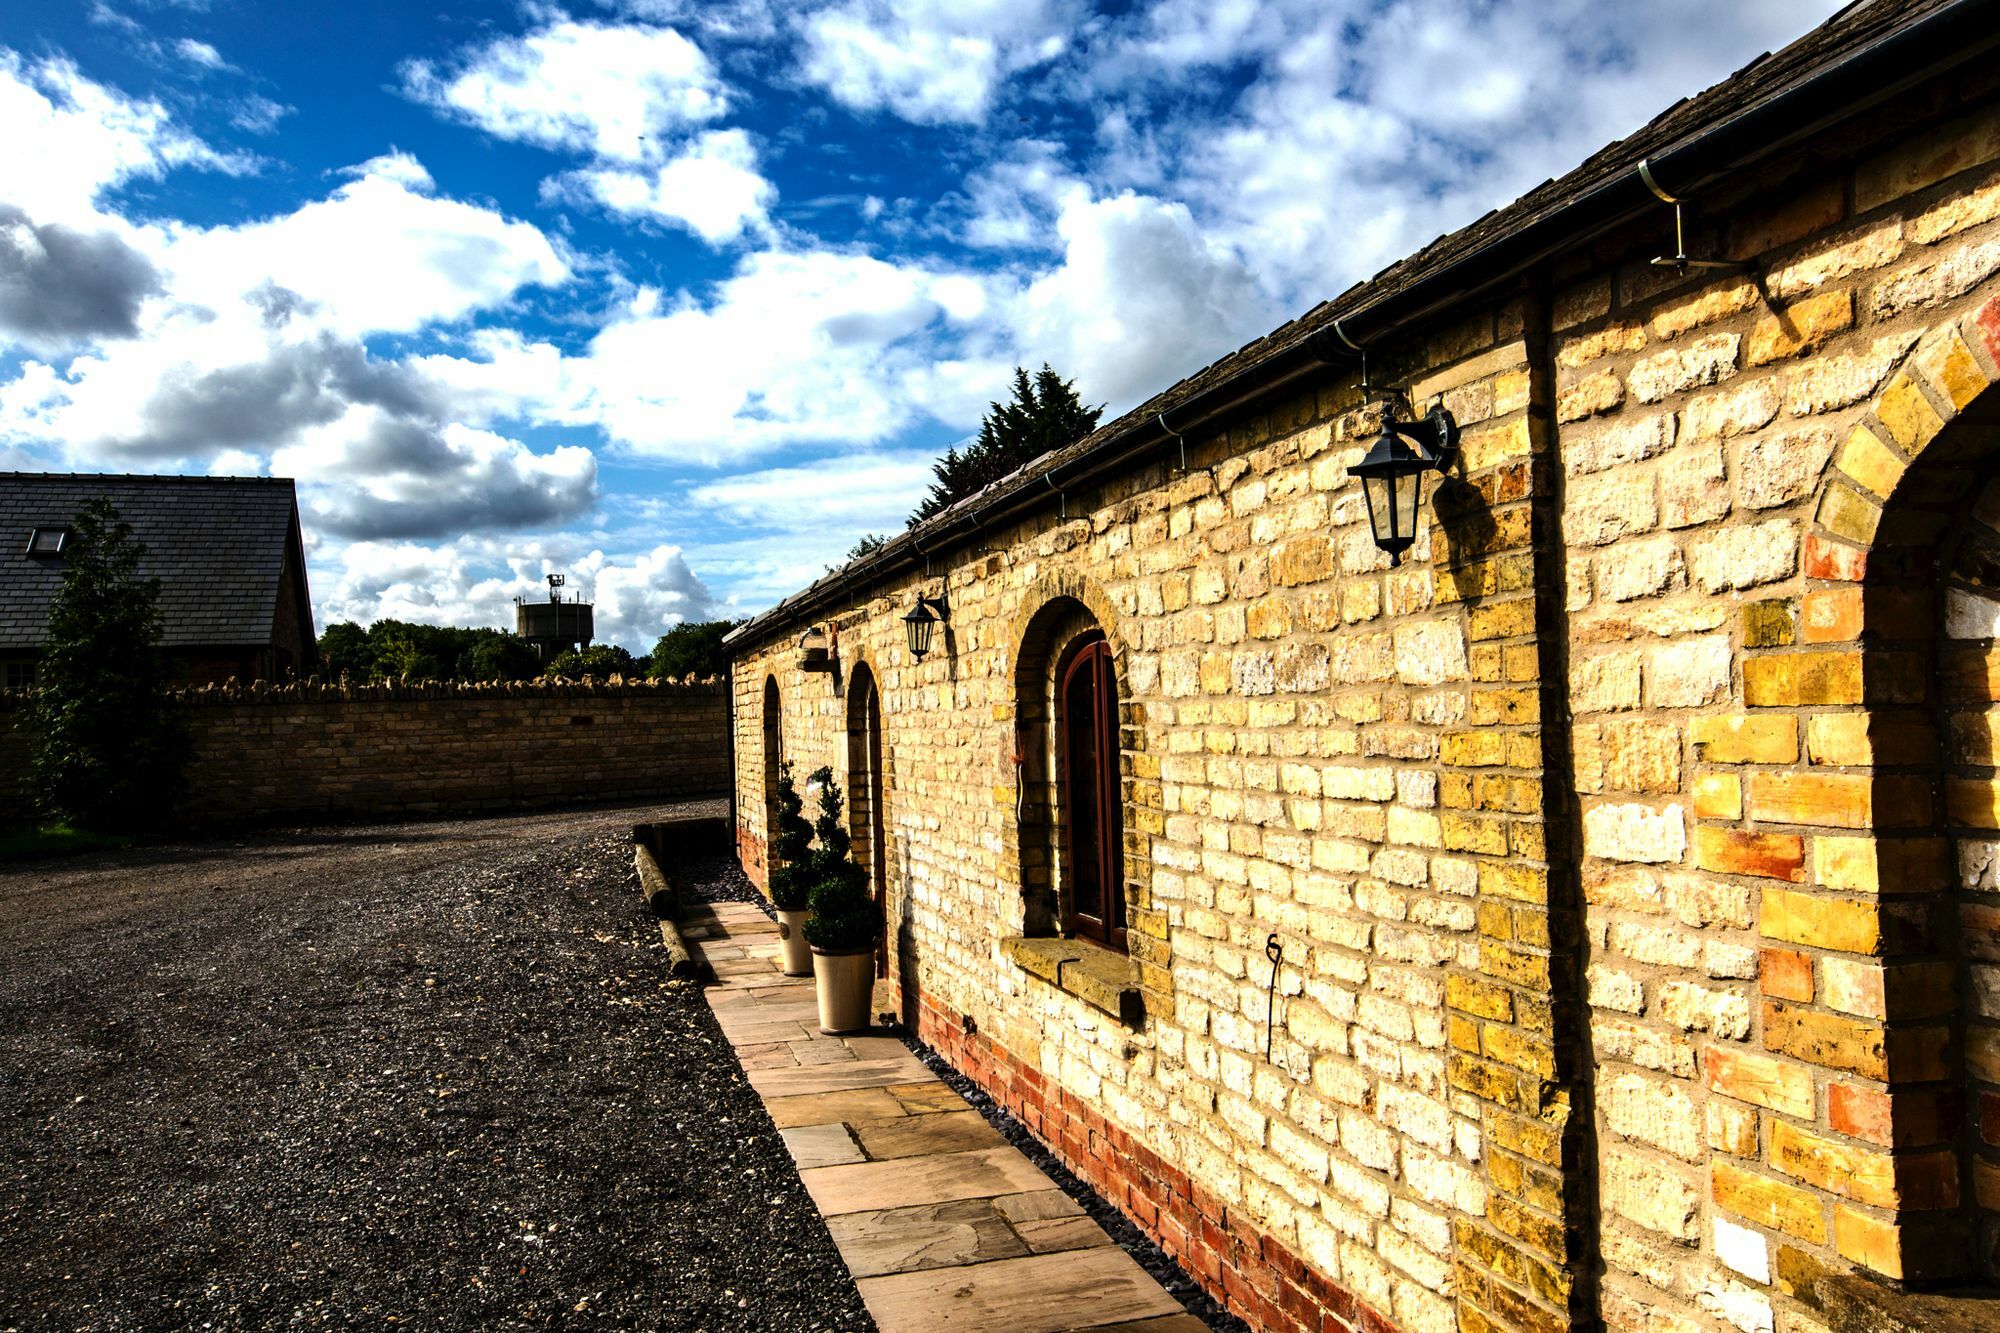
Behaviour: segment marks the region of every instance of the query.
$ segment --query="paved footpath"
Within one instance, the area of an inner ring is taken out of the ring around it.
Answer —
[[[727,1037],[779,1129],[881,1333],[1047,1333],[1088,1329],[1108,1333],[1205,1333],[1206,1324],[1189,1314],[1061,1190],[893,1037],[881,1032],[835,1038],[819,1032],[813,981],[779,974],[776,925],[752,904],[693,905],[680,924],[685,939],[705,956],[717,979],[704,991]]]

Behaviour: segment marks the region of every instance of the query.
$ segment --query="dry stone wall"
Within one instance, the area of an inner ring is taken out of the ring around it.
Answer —
[[[1400,568],[1374,550],[1350,468],[1375,425],[1351,375],[1188,444],[1187,463],[1156,463],[946,557],[927,582],[896,575],[829,619],[843,672],[865,665],[882,684],[891,958],[911,1017],[1257,1327],[1550,1330],[1574,1327],[1808,1333],[1840,1328],[1841,1291],[1949,1275],[1975,1234],[1990,1255],[2000,1206],[1996,723],[2000,500],[1981,498],[2000,434],[2000,117],[1988,88],[1926,91],[1847,140],[1829,139],[1703,202],[1691,246],[1744,262],[1741,273],[1655,266],[1671,215],[1564,258],[1498,304],[1473,306],[1370,356],[1377,375],[1449,406],[1467,430],[1463,465],[1430,504],[1432,527]],[[1032,812],[1038,615],[1057,602],[1087,609],[1118,660],[1130,961],[1091,946],[1023,947],[1043,855]],[[782,749],[805,767],[847,762],[843,677],[799,670],[793,624],[744,646],[734,671],[740,836],[753,862],[763,839],[762,698],[775,681]],[[908,660],[899,616],[942,585],[954,610],[934,656]],[[1282,942],[1273,1030],[1266,1032],[1267,935]],[[1136,1025],[1094,991],[1109,978],[1143,1000]]]
[[[499,810],[602,800],[720,794],[728,791],[728,719],[724,686],[711,684],[524,685],[473,687],[442,685],[335,686],[310,684],[193,690],[176,695],[192,743],[179,817],[196,824],[292,817],[429,814]],[[25,696],[0,696],[0,766],[12,788],[6,795],[12,810],[32,809]]]

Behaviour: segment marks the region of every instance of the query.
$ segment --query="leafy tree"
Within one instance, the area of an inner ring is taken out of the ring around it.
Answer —
[[[703,622],[684,622],[673,627],[658,639],[647,661],[647,674],[654,679],[682,679],[691,674],[698,679],[728,676],[728,657],[722,646],[722,637],[742,622],[738,620],[716,620]]]
[[[824,766],[810,774],[810,781],[820,785],[819,809],[813,827],[818,845],[811,862],[810,914],[803,929],[809,944],[826,952],[853,952],[871,947],[880,936],[880,918],[869,889],[867,874],[851,857],[851,842],[844,822],[842,796],[830,768]]]
[[[371,632],[371,652],[375,673],[385,678],[430,681],[451,679],[448,663],[454,659],[437,650],[447,646],[439,641],[441,636],[422,633],[426,627],[396,622],[376,625]]]
[[[370,647],[368,631],[357,623],[349,621],[330,624],[318,638],[318,656],[322,668],[329,678],[337,679],[344,675],[366,679],[372,672],[373,655]]]
[[[860,538],[848,551],[846,559],[850,561],[873,553],[883,548],[889,540],[888,536],[883,534],[869,533]]]
[[[638,674],[637,663],[629,651],[615,644],[594,644],[582,650],[566,649],[550,660],[541,674],[548,679],[605,679],[615,675],[631,678]]]
[[[1064,380],[1046,364],[1031,378],[1024,368],[1016,367],[1012,402],[990,404],[977,438],[962,452],[953,446],[934,466],[935,482],[911,518],[912,525],[937,514],[1045,454],[1083,438],[1096,428],[1103,406],[1086,407],[1076,393],[1072,381]]]
[[[808,908],[814,867],[812,847],[813,827],[803,816],[803,803],[796,789],[791,762],[783,760],[780,764],[775,796],[774,826],[771,832],[772,869],[769,882],[773,904],[780,911],[799,911]]]
[[[165,817],[178,782],[186,744],[163,693],[169,673],[160,645],[164,628],[158,612],[159,580],[137,578],[136,570],[146,551],[108,499],[99,496],[84,507],[65,546],[62,583],[51,604],[47,635],[39,665],[40,688],[33,703],[34,769],[38,801],[48,817],[93,830],[132,829]]]
[[[472,681],[507,681],[532,679],[539,674],[542,665],[531,643],[515,635],[489,630],[474,632],[481,636],[460,656],[456,671],[458,679]]]
[[[385,618],[364,629],[351,621],[329,625],[319,638],[319,654],[324,672],[333,679],[345,675],[361,682],[401,678],[448,681],[526,680],[541,675],[542,664],[529,644],[515,635],[490,628],[465,628],[425,625]]]

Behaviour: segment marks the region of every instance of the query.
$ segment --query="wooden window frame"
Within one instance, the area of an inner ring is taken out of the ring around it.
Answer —
[[[1122,769],[1119,732],[1117,680],[1110,645],[1101,632],[1091,632],[1067,648],[1056,676],[1057,733],[1056,738],[1057,792],[1061,805],[1061,919],[1064,933],[1122,951],[1128,949],[1124,899]],[[1097,833],[1093,867],[1099,889],[1098,914],[1084,912],[1077,886],[1082,882],[1076,844],[1080,814],[1088,810]],[[1087,776],[1074,772],[1072,733],[1079,720],[1094,732],[1095,772]],[[1091,695],[1090,717],[1078,720],[1070,706],[1071,688],[1080,675],[1088,675]]]

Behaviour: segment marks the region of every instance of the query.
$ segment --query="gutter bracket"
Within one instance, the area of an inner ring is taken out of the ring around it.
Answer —
[[[1642,182],[1653,195],[1673,207],[1676,250],[1673,256],[1656,256],[1650,262],[1653,266],[1673,268],[1683,276],[1690,270],[1739,272],[1748,270],[1752,265],[1739,261],[1689,258],[1686,251],[1683,207],[1685,200],[1666,191],[1653,175],[1649,159],[1641,159],[1637,166],[1637,173]]]
[[[1164,411],[1156,415],[1157,424],[1164,433],[1171,435],[1176,439],[1179,447],[1179,473],[1184,474],[1188,471],[1184,436],[1170,427],[1167,423]]]

